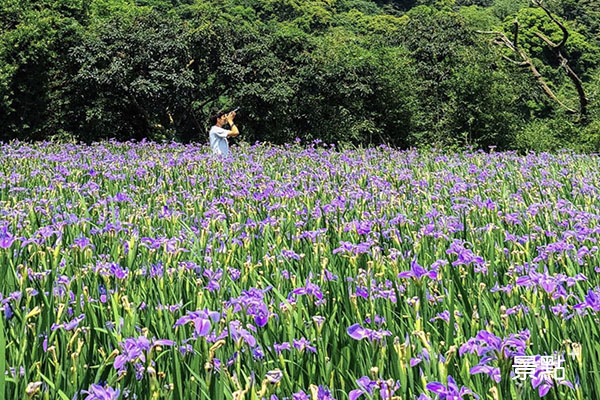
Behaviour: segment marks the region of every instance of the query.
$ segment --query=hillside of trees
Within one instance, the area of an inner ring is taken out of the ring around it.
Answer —
[[[241,107],[237,120],[243,134],[237,140],[285,143],[296,139],[364,145],[387,144],[400,147],[439,146],[548,151],[569,148],[586,152],[600,152],[600,3],[596,0],[441,0],[394,1],[338,0],[3,0],[0,5],[0,141],[53,139],[92,142],[109,138],[189,141],[207,141],[208,115],[211,109]]]

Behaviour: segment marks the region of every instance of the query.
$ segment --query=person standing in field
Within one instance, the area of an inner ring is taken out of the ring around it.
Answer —
[[[236,116],[235,110],[229,113],[225,113],[221,111],[215,111],[211,114],[210,121],[212,126],[209,132],[210,145],[214,154],[225,156],[230,156],[227,137],[236,137],[240,133],[234,122],[235,114]],[[230,128],[229,130],[222,128],[227,123]]]

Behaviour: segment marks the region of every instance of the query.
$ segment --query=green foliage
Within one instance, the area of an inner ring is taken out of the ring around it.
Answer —
[[[17,133],[21,139],[41,139],[59,128],[63,105],[70,100],[62,97],[62,86],[65,81],[64,68],[69,49],[80,40],[82,32],[76,18],[81,18],[81,13],[71,7],[73,3],[64,1],[55,3],[53,8],[35,8],[8,13],[11,17],[4,20],[3,25],[13,27],[2,32],[0,43],[0,74],[2,78],[0,88],[2,103],[0,107],[4,115],[3,128],[0,132],[0,140],[10,139]]]
[[[491,7],[491,11],[493,15],[497,17],[498,19],[503,20],[510,16],[514,15],[521,9],[529,6],[531,2],[528,0],[495,0]]]
[[[489,10],[475,5],[471,6],[465,7],[460,7],[459,13],[462,18],[464,18],[466,25],[474,29],[486,30],[493,26],[497,25],[499,21],[494,14],[490,13]]]
[[[595,41],[596,44],[600,44],[600,3],[596,0],[549,0],[549,5],[552,9],[564,18],[573,22],[582,33],[590,40]]]
[[[129,20],[115,19],[104,25],[99,32],[86,36],[83,42],[72,49],[71,57],[77,71],[74,77],[73,91],[86,101],[75,111],[78,128],[87,135],[84,139],[90,140],[104,137],[108,134],[120,139],[148,137],[157,140],[174,138],[178,127],[186,123],[186,117],[194,93],[196,76],[188,66],[192,60],[186,37],[187,33],[180,25],[175,24],[172,18],[154,12],[146,15]]]
[[[510,145],[510,137],[514,123],[518,118],[508,100],[515,95],[513,89],[505,84],[506,74],[497,70],[496,60],[491,49],[465,25],[465,21],[457,14],[433,12],[430,8],[416,8],[409,13],[411,17],[402,34],[403,43],[409,50],[415,59],[415,69],[419,83],[416,87],[417,112],[413,118],[412,142],[435,143],[448,146],[473,144],[485,147],[495,143],[503,147]]]

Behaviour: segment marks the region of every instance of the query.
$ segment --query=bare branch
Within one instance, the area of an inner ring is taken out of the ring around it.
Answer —
[[[497,31],[487,31],[475,30],[476,33],[484,34],[488,34],[505,35],[501,32]]]
[[[568,31],[565,26],[556,19],[552,14],[548,8],[543,5],[542,1],[536,0],[532,0],[533,4],[543,9],[548,16],[561,30],[563,34],[563,38],[559,44],[555,44],[549,40],[547,42],[551,47],[556,48],[561,48],[567,41],[569,36]]]
[[[517,18],[515,18],[515,20],[513,24],[514,36],[513,42],[515,49],[518,47],[518,41],[519,27],[519,23]]]
[[[553,92],[537,69],[532,60],[522,49],[518,47],[519,31],[519,23],[516,17],[513,26],[513,42],[503,32],[493,31],[476,31],[477,33],[495,35],[492,42],[497,45],[506,47],[514,52],[521,60],[511,58],[505,55],[501,55],[503,59],[515,65],[523,67],[528,67],[534,77],[546,95],[569,113],[574,114],[579,112],[565,105]],[[543,5],[541,0],[532,0],[533,4],[543,9],[550,19],[560,28],[563,33],[563,37],[560,43],[556,44],[539,32],[535,32],[536,36],[540,39],[553,50],[560,62],[561,66],[565,71],[575,86],[579,97],[579,101],[580,105],[579,114],[584,116],[587,112],[587,106],[589,101],[586,96],[584,91],[582,82],[575,72],[571,68],[566,57],[562,54],[561,49],[566,43],[569,36],[566,27],[555,18],[549,10]]]
[[[539,32],[535,32],[535,35],[541,39],[549,46],[554,49],[558,48],[557,47],[552,41],[545,36]]]
[[[502,55],[502,58],[518,66],[528,66],[528,63],[523,61],[514,60],[509,57]]]
[[[587,106],[589,102],[584,90],[582,81],[569,65],[566,57],[562,53],[561,49],[566,43],[569,36],[566,27],[556,19],[548,9],[544,6],[540,0],[532,0],[535,5],[541,7],[553,22],[559,26],[563,33],[563,37],[560,43],[556,44],[554,43],[540,32],[536,32],[535,35],[548,45],[553,51],[559,60],[561,65],[565,71],[567,75],[574,85],[578,94],[580,106],[580,115],[587,115]]]
[[[528,67],[534,77],[546,95],[569,113],[575,114],[578,112],[566,106],[554,93],[548,85],[533,63],[532,59],[521,49],[516,47],[516,43],[511,42],[504,33],[496,31],[477,31],[478,33],[487,34],[495,34],[494,43],[498,45],[503,45],[511,50],[522,59],[520,61],[514,60],[502,54],[502,58],[510,62],[515,65],[523,67]],[[519,26],[518,21],[515,21],[515,40],[518,40],[518,28]]]
[[[571,68],[568,63],[568,61],[563,55],[561,51],[557,51],[557,55],[561,63],[561,65],[573,83],[575,87],[578,94],[580,106],[580,112],[583,116],[587,114],[587,107],[589,100],[586,95],[584,90],[582,81],[578,76]]]

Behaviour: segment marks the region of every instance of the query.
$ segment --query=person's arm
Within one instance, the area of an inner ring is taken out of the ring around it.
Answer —
[[[238,135],[240,133],[237,126],[234,122],[233,120],[235,116],[235,111],[234,111],[227,116],[227,120],[229,124],[231,129],[229,132],[228,137],[234,137]]]
[[[239,129],[238,131],[237,125],[233,124],[232,123],[230,132],[228,136],[237,136],[239,133]]]

